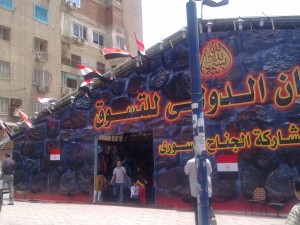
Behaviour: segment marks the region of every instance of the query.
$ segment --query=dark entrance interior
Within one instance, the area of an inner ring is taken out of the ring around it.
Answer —
[[[121,159],[122,165],[126,170],[126,173],[130,179],[130,185],[125,181],[124,203],[128,203],[139,204],[139,198],[131,198],[130,188],[136,181],[137,177],[144,177],[147,182],[146,187],[146,203],[147,205],[155,203],[155,191],[153,183],[154,162],[153,151],[153,131],[148,131],[146,132],[127,133],[110,135],[103,135],[99,136],[98,145],[98,158],[97,173],[104,176],[106,181],[103,186],[102,195],[102,200],[105,202],[116,202],[118,199],[114,186],[110,184],[114,168],[116,167],[116,162]]]

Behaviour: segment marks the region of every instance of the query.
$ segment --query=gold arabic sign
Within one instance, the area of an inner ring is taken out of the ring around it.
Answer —
[[[233,153],[237,153],[242,150],[248,150],[254,147],[265,148],[275,152],[279,147],[294,146],[300,146],[300,140],[299,127],[295,124],[290,124],[288,131],[288,135],[283,135],[283,130],[281,129],[276,130],[272,135],[271,129],[263,130],[256,128],[251,131],[245,132],[247,133],[242,132],[237,136],[232,136],[226,131],[222,139],[220,134],[216,134],[213,138],[206,138],[206,149],[208,154],[215,154],[219,151],[232,151]],[[164,156],[174,156],[179,153],[186,152],[192,152],[193,146],[193,141],[186,142],[185,144],[178,144],[175,142],[169,142],[165,140],[159,146],[158,151],[159,155]]]

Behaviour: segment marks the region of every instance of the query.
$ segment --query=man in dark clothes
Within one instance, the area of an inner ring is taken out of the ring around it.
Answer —
[[[6,153],[5,156],[5,158],[2,163],[2,171],[3,185],[7,184],[9,191],[9,201],[10,201],[8,205],[14,205],[14,198],[13,200],[14,194],[14,190],[13,186],[14,176],[15,166],[15,162],[12,158],[11,160],[10,154]]]

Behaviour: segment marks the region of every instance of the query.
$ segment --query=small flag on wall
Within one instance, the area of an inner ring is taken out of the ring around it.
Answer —
[[[238,178],[238,162],[237,155],[217,155],[217,165],[218,177],[222,179],[231,179]]]
[[[60,160],[60,151],[62,150],[58,149],[50,149],[50,160],[56,161],[54,160]]]
[[[29,127],[32,128],[34,127],[32,123],[29,119],[27,115],[19,109],[18,112],[20,116]]]
[[[135,33],[134,32],[136,42],[138,49],[142,55],[145,55],[145,48],[143,43],[137,39],[137,37]]]

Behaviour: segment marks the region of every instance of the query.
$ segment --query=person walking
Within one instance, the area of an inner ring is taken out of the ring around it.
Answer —
[[[114,169],[113,172],[113,176],[111,180],[111,183],[112,185],[115,184],[116,191],[119,197],[118,200],[119,203],[122,204],[124,200],[124,186],[125,178],[127,178],[126,171],[122,164],[120,160],[117,161],[117,165]]]
[[[184,170],[185,174],[189,176],[190,187],[191,195],[193,199],[194,206],[195,218],[196,225],[198,225],[198,221],[197,202],[198,191],[197,176],[197,171],[195,161],[195,157],[189,160],[188,160],[184,168]],[[211,223],[212,225],[216,225],[217,224],[215,216],[214,211],[211,205],[212,190],[211,177],[212,171],[212,167],[210,161],[206,158],[207,176],[208,195],[209,197],[209,207]]]
[[[10,154],[6,153],[5,154],[5,158],[2,163],[2,171],[3,185],[7,184],[9,191],[9,204],[7,205],[14,205],[14,189],[13,184],[14,180],[15,162],[12,158],[11,160]]]
[[[289,213],[285,223],[285,225],[300,225],[300,203],[298,202],[299,203],[295,204]],[[300,200],[300,180],[298,177],[294,182],[294,189],[295,195],[298,200]]]

